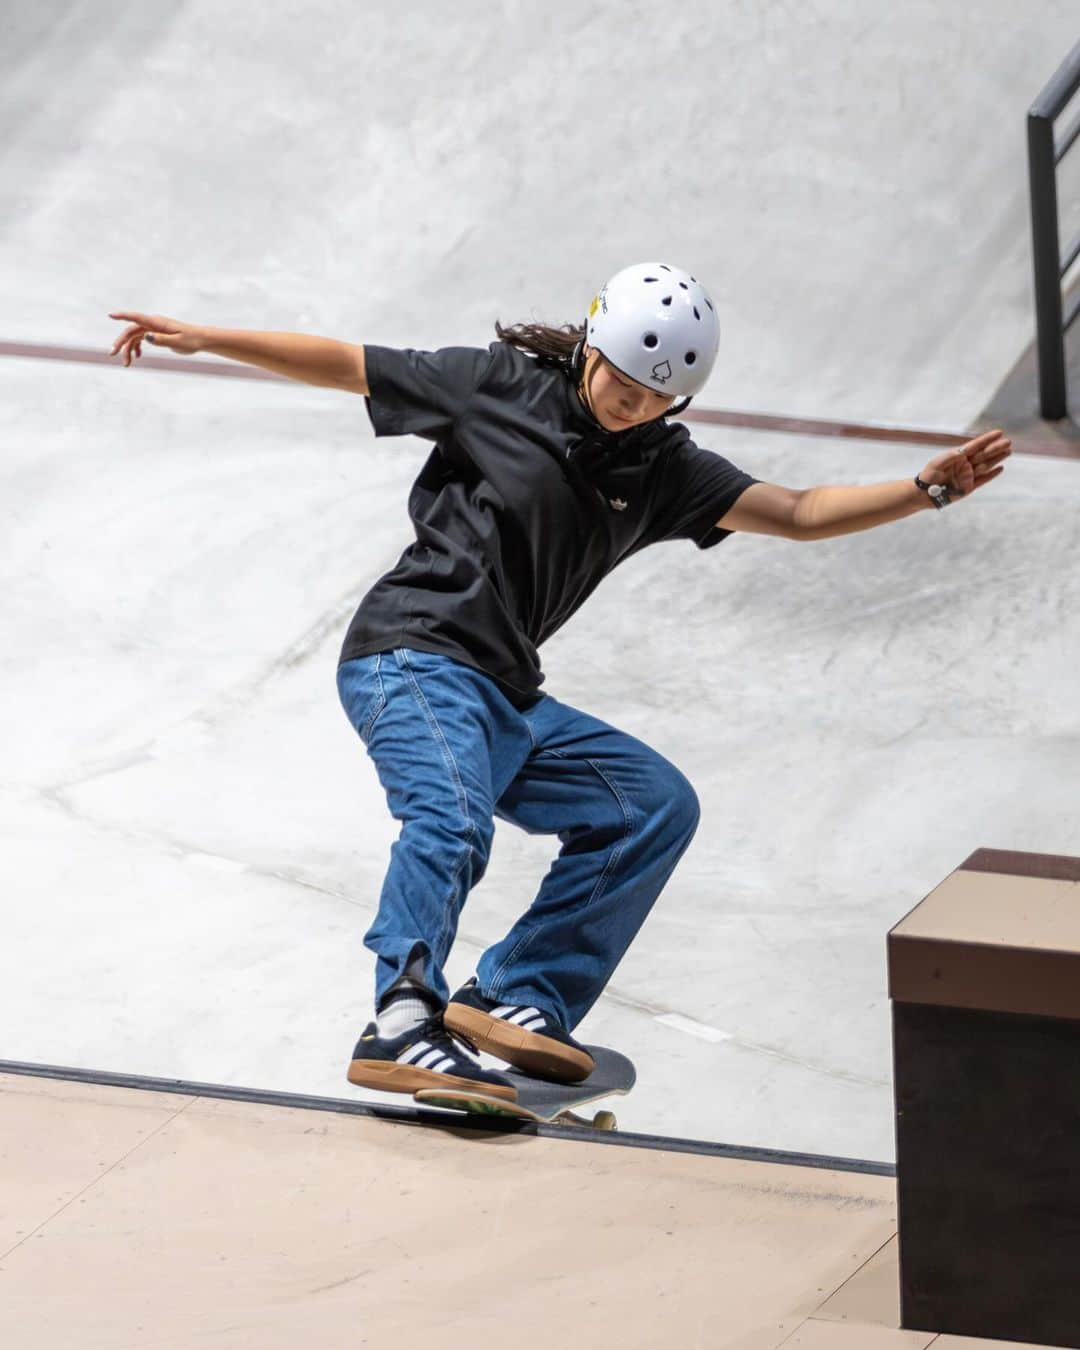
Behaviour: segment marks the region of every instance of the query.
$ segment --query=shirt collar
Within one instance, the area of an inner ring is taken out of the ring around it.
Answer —
[[[594,463],[599,460],[625,467],[641,464],[653,455],[666,438],[668,425],[663,417],[619,432],[610,431],[599,424],[580,396],[571,376],[564,369],[564,385],[565,403],[573,430],[579,432],[581,439],[578,443],[581,449],[588,448],[583,460]],[[574,457],[580,453],[575,448]]]

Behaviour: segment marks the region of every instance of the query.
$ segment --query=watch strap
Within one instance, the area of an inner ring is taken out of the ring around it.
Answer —
[[[928,494],[935,507],[940,510],[952,503],[948,490],[945,486],[936,484],[932,485],[923,481],[920,476],[916,475],[913,481],[918,488]]]

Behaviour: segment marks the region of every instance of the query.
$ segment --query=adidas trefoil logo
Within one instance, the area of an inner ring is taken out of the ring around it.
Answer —
[[[613,499],[609,499],[609,504],[611,508],[617,511],[622,511],[626,510],[628,506],[627,502],[618,498]]]

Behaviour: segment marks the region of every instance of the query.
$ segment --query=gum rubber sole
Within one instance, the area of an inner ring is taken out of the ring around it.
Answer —
[[[594,1067],[592,1056],[464,1005],[450,1002],[444,1011],[443,1023],[447,1030],[465,1037],[479,1049],[506,1061],[527,1074],[535,1074],[572,1084],[581,1082],[590,1075]]]
[[[513,1103],[517,1098],[517,1088],[421,1069],[388,1061],[368,1060],[352,1060],[347,1071],[347,1080],[354,1085],[387,1092],[400,1092],[412,1094],[423,1089],[445,1088],[470,1094],[479,1093]]]

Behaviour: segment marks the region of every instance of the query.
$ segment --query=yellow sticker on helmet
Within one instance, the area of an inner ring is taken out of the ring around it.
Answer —
[[[593,299],[588,312],[588,316],[591,320],[595,316],[600,304],[600,300],[599,295],[593,297]]]

